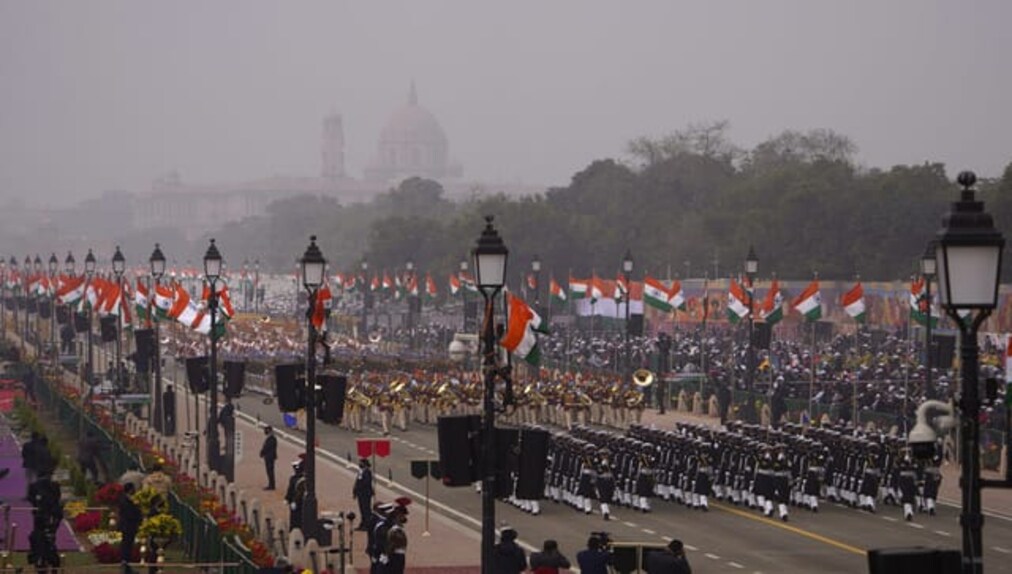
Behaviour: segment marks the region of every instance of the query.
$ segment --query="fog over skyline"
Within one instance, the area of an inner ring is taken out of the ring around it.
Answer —
[[[320,121],[331,111],[343,115],[348,174],[359,178],[375,152],[378,134],[391,113],[406,101],[410,81],[416,81],[420,104],[437,116],[449,139],[451,157],[463,165],[465,180],[561,185],[596,158],[624,158],[627,141],[640,135],[661,136],[694,122],[728,119],[733,141],[748,148],[786,129],[830,128],[853,139],[861,165],[886,168],[899,163],[944,162],[951,177],[962,168],[997,177],[1012,159],[1012,33],[1012,3],[1000,0],[959,2],[907,0],[713,2],[560,0],[486,3],[457,0],[367,2],[185,1],[0,1],[0,202],[22,197],[30,205],[65,206],[110,190],[149,191],[153,179],[177,169],[185,182],[198,184],[250,180],[276,174],[316,176],[320,170]]]

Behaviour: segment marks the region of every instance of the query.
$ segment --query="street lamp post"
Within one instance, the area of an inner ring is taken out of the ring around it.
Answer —
[[[368,274],[369,264],[367,258],[363,257],[360,264],[362,283],[361,289],[362,293],[362,313],[360,335],[361,340],[367,340],[368,336],[368,313],[372,305],[372,299],[371,284],[368,278]]]
[[[541,276],[542,262],[537,254],[535,254],[531,262],[531,268],[534,275],[534,300],[535,308],[540,315],[541,312],[540,306]]]
[[[87,305],[87,320],[88,324],[87,337],[87,350],[88,356],[86,373],[87,383],[91,388],[94,384],[94,358],[93,349],[92,306],[89,301]],[[86,285],[85,296],[86,298],[95,270],[96,264],[96,260],[91,249],[89,249],[85,259],[85,273],[87,278]]]
[[[959,519],[962,529],[962,574],[979,574],[983,573],[981,488],[989,486],[1012,487],[1012,471],[1006,469],[1006,478],[1002,481],[980,479],[978,359],[977,333],[980,326],[996,306],[1004,238],[994,226],[992,216],[984,211],[983,203],[975,198],[974,185],[977,177],[971,172],[961,172],[956,180],[963,188],[960,200],[951,204],[951,209],[943,218],[943,227],[938,231],[935,252],[941,305],[959,328],[961,336],[961,397],[959,401],[962,444],[960,451],[961,465],[962,511]],[[965,319],[960,312],[969,312]]]
[[[623,379],[626,383],[631,380],[632,367],[631,362],[630,333],[631,282],[631,275],[634,266],[634,262],[630,251],[628,248],[622,260],[622,271],[627,285],[623,294],[625,306],[624,339],[624,375]]]
[[[7,278],[7,271],[6,269],[7,259],[0,257],[0,333],[3,339],[6,340],[6,322]]]
[[[475,281],[484,299],[484,316],[482,328],[485,380],[483,407],[482,454],[482,527],[481,574],[492,574],[495,519],[495,383],[498,372],[498,353],[496,348],[494,330],[494,299],[505,283],[508,250],[493,225],[493,216],[486,216],[486,225],[472,253],[475,267]]]
[[[40,348],[42,344],[41,323],[41,316],[39,303],[41,302],[41,297],[36,295],[36,312],[34,336],[35,336],[35,346],[36,360],[41,361]],[[34,261],[34,269],[37,281],[41,282],[43,270],[43,264],[40,255],[36,254]],[[38,363],[37,367],[41,368],[41,363]]]
[[[745,269],[748,282],[747,292],[749,309],[748,318],[748,338],[746,380],[746,389],[750,394],[754,385],[755,356],[754,339],[754,308],[755,290],[754,283],[759,263],[753,247],[750,246],[745,263]],[[747,405],[745,411],[751,421],[754,417],[754,402],[750,398],[746,401]],[[771,421],[775,426],[776,421]]]
[[[247,287],[247,284],[249,280],[249,263],[248,259],[244,259],[243,263],[242,286],[242,294],[243,302],[242,309],[244,312],[248,312],[248,307],[249,291]]]
[[[416,346],[415,333],[415,310],[417,296],[414,291],[415,287],[415,263],[410,257],[405,264],[407,273],[406,284],[408,293],[406,298],[407,306],[407,324],[410,347],[414,350]]]
[[[9,264],[11,276],[17,280],[14,284],[12,296],[14,301],[13,310],[13,329],[15,333],[20,333],[18,311],[19,304],[20,286],[22,282],[20,277],[17,276],[18,262],[16,258],[12,255],[9,259]],[[21,352],[21,359],[24,360],[24,341],[22,337]]]
[[[254,296],[254,302],[255,314],[259,314],[259,290],[260,288],[259,281],[260,263],[258,258],[254,262],[254,283],[253,287],[254,291],[253,298]]]
[[[165,405],[163,405],[162,392],[159,327],[159,321],[153,320],[153,327],[154,331],[153,338],[154,365],[153,406],[152,414],[155,430],[161,433],[165,432],[164,415]],[[149,259],[152,282],[152,287],[149,293],[149,309],[151,308],[150,301],[157,297],[157,292],[161,277],[165,274],[166,260],[157,242],[155,248]]]
[[[925,330],[925,399],[934,399],[934,392],[932,376],[932,335],[931,312],[932,303],[931,284],[936,273],[935,244],[929,243],[920,261],[920,270],[925,283],[925,295],[928,306],[928,312]],[[903,416],[905,422],[908,414],[904,411]]]
[[[71,336],[70,340],[73,341],[73,353],[75,357],[78,355],[76,343],[76,328],[74,319],[75,319],[73,308],[68,305],[67,308],[68,326],[70,330]],[[64,263],[64,271],[68,278],[74,278],[76,262],[71,252],[69,251]]]
[[[115,325],[116,339],[116,361],[114,367],[114,373],[115,387],[113,391],[112,406],[113,418],[114,424],[116,419],[116,404],[118,396],[122,388],[122,370],[120,366],[122,351],[121,321],[118,317]],[[125,271],[125,259],[118,245],[112,259],[112,267],[114,275],[116,279],[118,289],[122,291],[122,277]]]
[[[56,313],[56,281],[59,262],[55,254],[56,253],[52,253],[48,261],[48,267],[50,283],[49,290],[49,296],[50,300],[49,305],[50,315],[49,319],[50,325],[50,343],[52,346],[51,354],[53,358],[52,368],[55,370],[59,367],[59,348],[57,344]]]
[[[316,298],[322,285],[325,274],[326,261],[316,243],[316,236],[314,235],[301,260],[303,284],[307,291],[310,312],[307,313],[308,340],[306,374],[306,458],[305,462],[306,486],[303,504],[302,529],[306,539],[315,538],[318,533],[317,501],[316,497],[315,448],[316,396],[316,356],[317,332],[311,317],[311,310],[315,308]]]
[[[470,332],[469,328],[470,324],[468,320],[468,290],[466,285],[464,285],[464,278],[465,278],[469,268],[469,262],[465,259],[461,259],[459,266],[459,270],[458,279],[461,284],[462,305],[463,315],[463,332]]]
[[[203,259],[206,280],[209,286],[208,308],[211,326],[210,335],[210,395],[207,428],[208,465],[211,470],[220,471],[220,450],[218,424],[219,420],[217,405],[218,389],[217,364],[217,339],[215,335],[216,328],[218,299],[216,284],[221,275],[222,267],[222,257],[215,244],[213,237]]]

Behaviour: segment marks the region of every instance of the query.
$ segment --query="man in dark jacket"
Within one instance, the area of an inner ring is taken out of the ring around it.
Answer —
[[[118,518],[119,529],[122,534],[121,549],[121,561],[124,567],[124,572],[132,571],[127,565],[132,559],[134,543],[142,520],[142,513],[140,508],[131,498],[135,491],[134,483],[126,483],[118,501]]]
[[[549,539],[544,541],[542,552],[532,552],[530,559],[530,568],[536,574],[557,574],[560,569],[569,569],[571,565],[567,558],[559,551],[557,541]]]
[[[511,528],[507,528],[501,532],[500,541],[493,549],[492,570],[493,574],[518,574],[524,571],[527,567],[527,561],[525,551],[516,543],[517,535],[517,531]]]
[[[691,574],[691,568],[685,556],[683,544],[680,540],[672,540],[665,550],[650,553],[647,557],[646,568],[647,574]]]
[[[78,444],[77,460],[86,478],[90,479],[97,484],[99,483],[98,460],[101,448],[102,447],[92,431],[88,431]]]
[[[268,483],[265,490],[275,490],[276,486],[275,475],[275,465],[277,457],[277,439],[273,432],[273,428],[269,425],[264,428],[265,438],[260,453],[260,457],[264,459]]]
[[[371,470],[369,461],[363,457],[359,462],[359,469],[353,488],[353,496],[358,502],[361,517],[359,526],[356,530],[368,531],[371,522],[372,508],[372,499],[374,495],[373,474]]]
[[[579,552],[576,557],[578,565],[582,574],[608,574],[608,568],[612,561],[612,555],[605,549],[602,537],[593,534],[588,540],[586,549]]]

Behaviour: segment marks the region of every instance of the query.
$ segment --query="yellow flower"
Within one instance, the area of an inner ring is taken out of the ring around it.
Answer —
[[[65,510],[66,516],[71,519],[75,518],[86,511],[87,507],[86,501],[82,500],[76,500],[65,504]]]

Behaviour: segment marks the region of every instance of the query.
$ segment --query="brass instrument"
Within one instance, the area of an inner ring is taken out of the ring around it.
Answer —
[[[631,390],[626,393],[625,402],[627,408],[635,408],[639,407],[642,403],[644,399],[644,393],[640,391],[636,390]]]
[[[348,391],[348,398],[357,405],[364,408],[369,408],[372,404],[372,399],[360,390],[357,385],[353,385]]]
[[[655,378],[654,374],[650,371],[646,369],[638,369],[632,374],[633,383],[639,387],[645,387],[649,386],[654,382]]]

